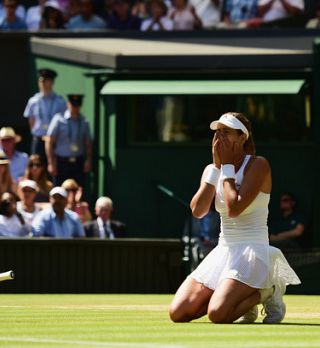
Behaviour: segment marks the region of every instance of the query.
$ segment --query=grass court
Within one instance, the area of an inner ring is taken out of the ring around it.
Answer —
[[[261,324],[262,319],[260,315],[257,323],[249,325],[232,324],[226,325],[210,323],[205,317],[191,323],[175,324],[170,321],[167,314],[172,295],[48,295],[2,294],[0,298],[0,346],[7,347],[116,347],[137,348],[183,348],[222,347],[267,348],[286,347],[290,348],[301,347],[320,347],[320,296],[302,296],[288,295],[284,297],[287,304],[287,314],[283,323],[278,325],[269,325]]]

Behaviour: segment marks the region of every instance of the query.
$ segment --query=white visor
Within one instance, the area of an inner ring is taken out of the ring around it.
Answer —
[[[238,129],[242,131],[246,136],[246,139],[250,138],[249,137],[249,133],[247,129],[244,125],[239,119],[234,116],[230,114],[226,113],[227,114],[223,114],[218,120],[211,122],[210,127],[213,130],[217,130],[217,127],[218,123],[222,124],[230,128],[234,129]]]

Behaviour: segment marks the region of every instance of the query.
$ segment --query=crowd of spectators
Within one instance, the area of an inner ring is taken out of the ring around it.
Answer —
[[[89,124],[81,110],[83,95],[79,94],[68,94],[66,103],[63,97],[56,94],[53,89],[54,81],[57,75],[55,71],[48,69],[38,70],[39,92],[29,99],[25,109],[24,116],[28,119],[32,136],[32,144],[30,144],[30,154],[16,150],[17,145],[21,140],[21,136],[17,134],[12,127],[1,127],[0,132],[0,237],[47,237],[62,238],[85,237],[105,238],[112,239],[126,236],[126,224],[112,219],[113,203],[109,197],[98,197],[95,208],[96,219],[93,219],[89,204],[83,200],[87,173],[91,170],[91,137]]]
[[[0,4],[0,30],[28,30],[32,31],[45,29],[92,30],[116,30],[120,31],[127,30],[155,31],[192,30],[222,28],[243,28],[248,27],[253,28],[274,23],[279,27],[279,21],[289,18],[293,19],[303,17],[304,21],[297,21],[297,25],[313,28],[319,27],[319,6],[316,2],[312,3],[311,10],[306,8],[304,0],[103,0],[38,0],[37,4],[28,8],[17,0],[3,0]]]

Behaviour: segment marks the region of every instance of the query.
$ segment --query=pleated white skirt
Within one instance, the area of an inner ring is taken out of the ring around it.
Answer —
[[[189,276],[198,282],[213,290],[219,285],[222,280],[227,279],[235,279],[254,288],[262,289],[270,287],[280,282],[287,285],[292,284],[300,284],[300,280],[288,263],[282,252],[277,248],[261,243],[254,243],[249,245],[246,243],[236,243],[231,245],[224,245],[220,244],[210,252],[200,264]]]

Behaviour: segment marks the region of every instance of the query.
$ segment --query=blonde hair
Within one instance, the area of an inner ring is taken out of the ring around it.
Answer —
[[[108,208],[112,209],[113,207],[113,201],[108,197],[104,196],[99,198],[98,198],[95,205],[95,208]]]
[[[15,185],[11,176],[9,168],[9,164],[2,164],[2,167],[3,165],[5,169],[1,178],[0,179],[0,192],[1,194],[7,192],[15,192]]]
[[[66,179],[62,184],[61,186],[66,189],[71,189],[69,188],[77,190],[79,187],[79,186],[75,180],[73,179]]]

